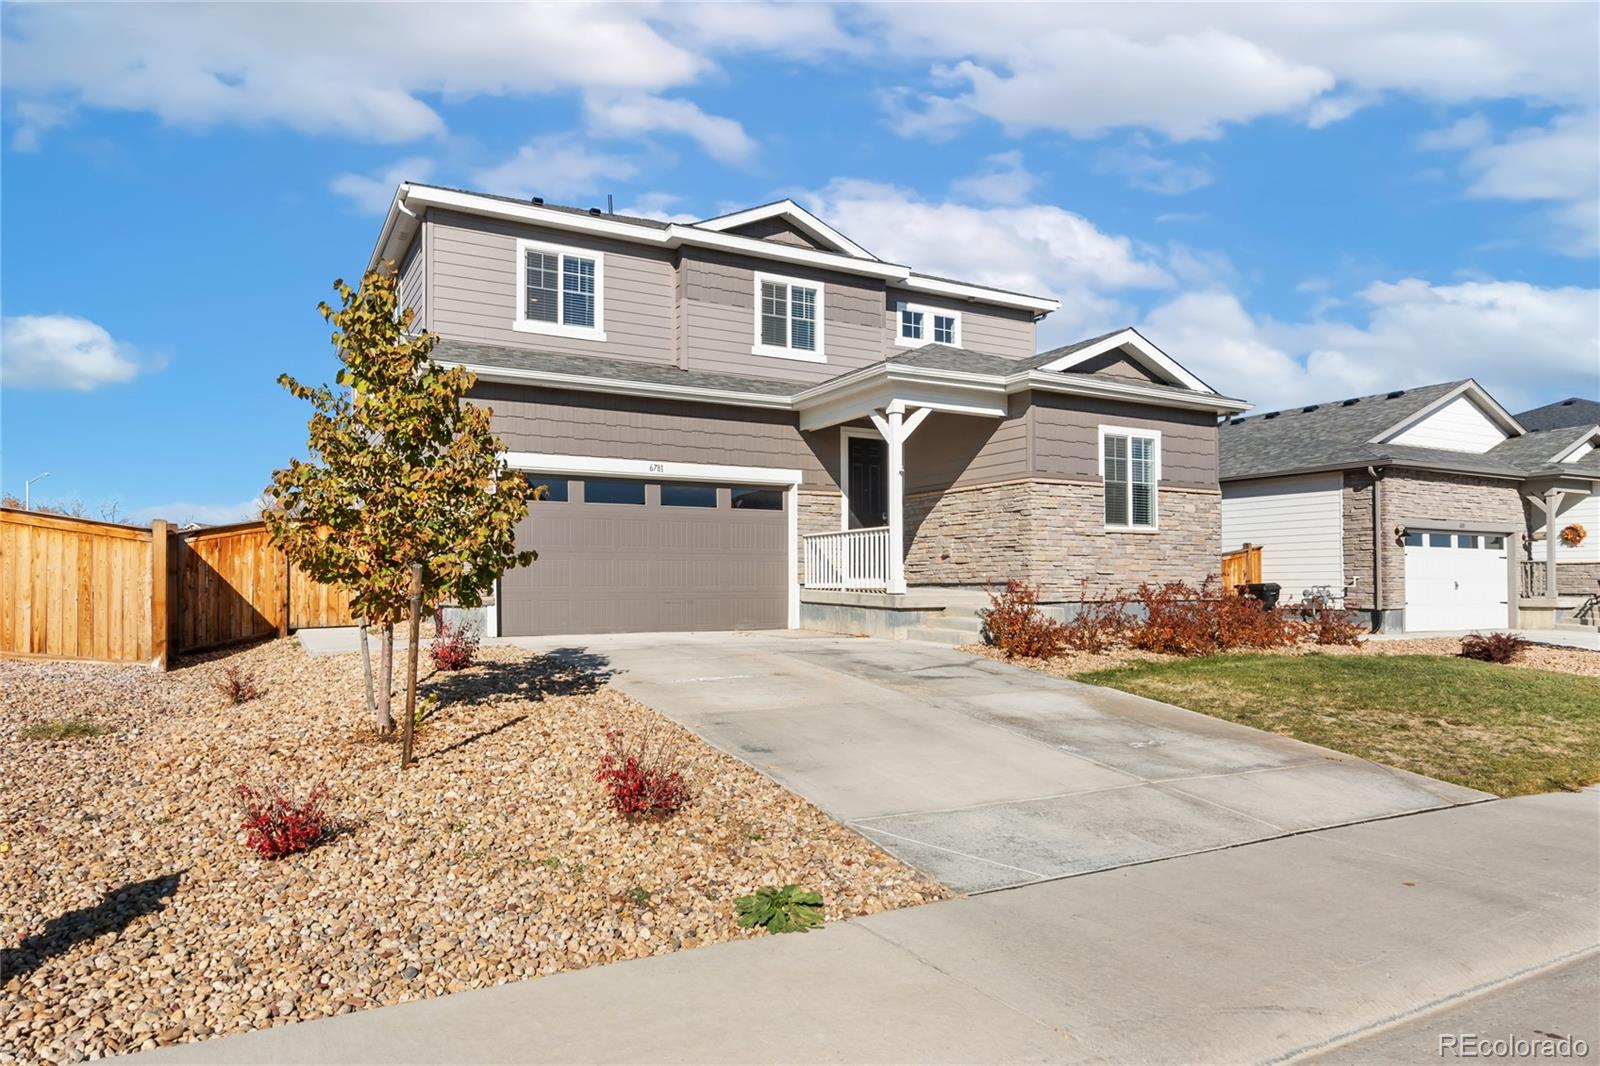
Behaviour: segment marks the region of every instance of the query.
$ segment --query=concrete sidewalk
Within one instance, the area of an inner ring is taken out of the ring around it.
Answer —
[[[785,1062],[826,1061],[1260,1062],[1325,1051],[1340,1061],[1367,1061],[1370,1050],[1401,1052],[1412,1046],[1382,1043],[1412,1027],[1470,1018],[1474,998],[1522,977],[1549,973],[1600,948],[1600,790],[1493,802],[1372,822],[873,916],[804,936],[764,937],[154,1052],[151,1063]],[[1517,985],[1491,1001],[1515,1013]],[[1410,1061],[1437,1061],[1431,1049]]]

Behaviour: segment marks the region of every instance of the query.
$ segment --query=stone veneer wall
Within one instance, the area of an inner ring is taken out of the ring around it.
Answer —
[[[798,492],[797,535],[802,538],[809,534],[838,531],[840,527],[841,495],[838,491],[814,491],[801,487]],[[802,541],[796,552],[797,580],[804,580],[804,550]]]
[[[1133,589],[1143,580],[1155,583],[1176,580],[1198,583],[1220,567],[1220,493],[1162,486],[1159,491],[1159,531],[1151,533],[1108,532],[1103,528],[1102,487],[1097,483],[1027,480],[911,495],[905,500],[908,536],[907,579],[912,584],[981,585],[998,583],[1016,577],[1038,584],[1047,599],[1078,600],[1086,587],[1091,598]]]
[[[1520,532],[1525,531],[1523,509],[1515,482],[1431,471],[1390,469],[1383,475],[1383,598],[1385,611],[1399,610],[1405,605],[1404,548],[1392,534],[1394,528],[1407,518],[1433,518],[1466,521],[1480,520],[1498,526],[1509,526]],[[1347,471],[1344,484],[1345,552],[1346,575],[1358,579],[1347,599],[1348,606],[1360,609],[1372,609],[1372,587],[1371,478],[1363,471]]]
[[[1573,594],[1588,595],[1600,594],[1600,562],[1570,562],[1557,560],[1557,579],[1558,591],[1563,594]],[[1543,546],[1542,542],[1534,546],[1534,558],[1537,563],[1543,564]],[[1591,536],[1598,535],[1592,532]]]

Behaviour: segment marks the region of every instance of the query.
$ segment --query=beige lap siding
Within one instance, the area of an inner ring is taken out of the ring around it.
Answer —
[[[1092,598],[1134,589],[1140,582],[1200,581],[1218,569],[1220,550],[1220,496],[1216,491],[1160,488],[1160,529],[1150,533],[1111,532],[1104,529],[1102,485],[1030,480],[918,495],[907,499],[908,552],[907,575],[911,583],[977,585],[997,584],[1014,576],[1038,584],[1047,599],[1077,600],[1086,588]]]
[[[1402,609],[1405,599],[1404,549],[1394,530],[1406,520],[1429,519],[1484,523],[1486,527],[1524,529],[1524,514],[1515,482],[1432,471],[1389,469],[1383,473],[1383,511],[1380,535],[1383,565],[1383,605],[1386,610]],[[1349,607],[1371,609],[1372,587],[1371,478],[1363,471],[1348,471],[1345,477],[1345,573],[1359,577],[1347,600]]]

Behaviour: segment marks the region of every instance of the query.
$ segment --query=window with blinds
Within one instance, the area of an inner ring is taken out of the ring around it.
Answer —
[[[518,276],[518,316],[512,325],[519,330],[598,340],[605,340],[601,330],[603,290],[601,254],[581,249],[571,249],[528,241],[518,241],[521,269]]]
[[[806,283],[757,275],[757,313],[755,353],[760,354],[822,361],[822,286],[815,283]]]
[[[1104,521],[1107,528],[1152,529],[1157,525],[1158,436],[1125,432],[1109,431],[1101,429],[1101,459],[1104,490]]]

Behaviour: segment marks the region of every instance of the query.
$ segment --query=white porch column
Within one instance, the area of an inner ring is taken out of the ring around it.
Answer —
[[[889,553],[886,592],[891,593],[906,593],[903,497],[904,481],[904,402],[894,401],[887,408],[887,426],[884,434],[887,444],[887,488]]]
[[[1553,604],[1558,597],[1557,574],[1557,547],[1559,532],[1557,528],[1557,512],[1564,493],[1559,489],[1553,488],[1546,491],[1544,495],[1545,532],[1547,599]]]

